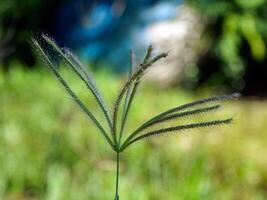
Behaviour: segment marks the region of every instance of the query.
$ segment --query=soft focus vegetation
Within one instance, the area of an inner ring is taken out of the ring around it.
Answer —
[[[256,80],[247,80],[251,73],[250,67],[254,73],[261,71],[266,75],[266,56],[267,34],[266,30],[267,24],[267,5],[266,0],[231,0],[204,0],[198,1],[186,0],[205,17],[207,22],[206,31],[204,36],[210,49],[205,53],[204,57],[206,57],[204,63],[200,64],[200,68],[202,68],[202,76],[208,76],[209,82],[213,82],[215,84],[224,84],[236,89],[243,89],[249,85],[252,81],[255,85]],[[255,91],[250,91],[250,93],[255,93]]]
[[[15,0],[1,0],[0,5],[0,62],[5,69],[12,68],[13,60],[25,63],[29,67],[35,67],[36,60],[28,44],[29,38],[38,31],[48,33],[56,39],[60,46],[66,46],[80,53],[79,57],[87,58],[86,62],[94,63],[94,67],[99,68],[95,63],[101,65],[105,64],[118,71],[126,71],[128,49],[136,45],[141,49],[149,42],[147,36],[141,34],[155,25],[155,19],[163,18],[159,22],[170,23],[177,17],[164,19],[161,12],[152,11],[156,8],[161,8],[166,13],[166,3],[172,11],[183,5],[188,6],[193,12],[199,13],[194,17],[199,18],[199,22],[205,31],[201,38],[195,35],[191,40],[196,40],[194,49],[202,49],[196,54],[196,59],[181,66],[186,72],[183,76],[176,78],[183,80],[185,86],[191,89],[198,88],[204,85],[214,86],[221,85],[235,91],[240,91],[246,95],[267,95],[266,88],[261,85],[266,85],[267,63],[267,0],[202,0],[198,1],[190,0],[171,0],[167,1],[161,0],[140,1],[130,0],[103,1],[99,0],[59,0],[55,1],[49,0],[29,0],[25,1]],[[170,42],[168,49],[175,49],[180,43]],[[170,32],[177,29],[177,24],[167,29],[162,32]],[[185,14],[177,12],[178,19],[187,18]],[[115,17],[112,8],[117,8],[121,11]],[[190,20],[184,20],[185,25],[190,24]],[[177,65],[184,59],[176,60]],[[177,32],[177,37],[181,37],[181,33]],[[159,38],[151,38],[154,42]],[[192,55],[190,51],[184,55]],[[195,28],[192,32],[199,32]],[[135,39],[130,39],[133,34]],[[144,20],[141,16],[147,16]],[[186,50],[186,46],[180,50]],[[180,82],[178,79],[175,83]]]
[[[30,71],[24,70],[19,66],[14,66],[7,75],[0,71],[0,199],[46,199],[50,200],[71,199],[79,200],[88,199],[109,199],[114,190],[114,183],[115,159],[91,122],[86,119],[84,115],[70,99],[47,71]],[[267,102],[260,100],[254,99],[250,101],[243,100],[226,103],[224,111],[219,115],[232,114],[235,119],[234,125],[226,127],[219,127],[194,131],[188,131],[181,134],[159,139],[155,138],[139,144],[128,149],[122,157],[121,196],[125,196],[129,199],[223,199],[267,199],[267,191],[266,128],[267,111],[265,107]],[[209,95],[206,91],[193,94],[176,89],[160,90],[150,85],[141,89],[142,94],[137,99],[130,114],[133,120],[129,122],[129,126],[133,127],[151,116],[167,108]],[[104,95],[108,101],[112,102],[121,82],[107,72],[97,72],[96,77],[98,84],[104,88]],[[72,77],[69,72],[65,72],[73,86],[82,98],[87,99],[88,105],[96,112],[96,108],[77,80]]]

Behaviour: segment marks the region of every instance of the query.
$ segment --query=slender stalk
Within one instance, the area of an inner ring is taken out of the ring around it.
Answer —
[[[119,200],[119,190],[118,192],[119,186],[119,167],[120,155],[119,154],[121,153],[117,152],[116,165],[117,165],[116,168],[116,183],[115,196],[115,200]]]

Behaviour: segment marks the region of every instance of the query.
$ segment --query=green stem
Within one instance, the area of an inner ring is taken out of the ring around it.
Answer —
[[[116,163],[117,167],[116,165],[116,187],[115,196],[115,200],[119,200],[119,191],[118,193],[119,185],[119,164],[120,158],[119,154],[121,153],[117,152],[117,156]]]

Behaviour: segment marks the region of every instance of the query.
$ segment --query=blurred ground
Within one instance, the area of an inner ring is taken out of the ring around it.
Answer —
[[[34,70],[29,71],[19,67],[14,67],[6,74],[0,73],[0,200],[31,200],[40,199],[55,200],[112,199],[114,191],[115,171],[115,159],[113,154],[93,125],[79,110],[47,71]],[[136,145],[124,152],[122,160],[121,186],[120,190],[122,199],[135,200],[156,200],[160,199],[175,200],[216,199],[241,200],[260,200],[267,199],[267,161],[266,157],[267,129],[267,119],[266,100],[254,99],[242,100],[227,103],[224,110],[214,114],[222,117],[233,116],[235,120],[233,125],[186,132],[164,138],[159,137]],[[128,124],[131,129],[142,121],[157,113],[173,106],[187,102],[202,97],[206,97],[212,95],[205,92],[191,93],[176,89],[160,90],[150,85],[143,86],[130,114],[131,119]],[[105,72],[97,72],[96,78],[101,87],[108,102],[112,102],[121,82],[116,78]],[[79,82],[67,74],[73,86],[93,110],[98,111],[91,100],[79,86]]]

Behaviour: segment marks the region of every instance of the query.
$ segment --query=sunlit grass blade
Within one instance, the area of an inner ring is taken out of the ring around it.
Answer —
[[[230,117],[229,119],[221,120],[216,120],[204,122],[196,123],[189,124],[176,126],[165,128],[160,129],[148,132],[144,134],[133,139],[121,147],[121,151],[122,151],[128,147],[130,145],[136,142],[149,137],[157,136],[167,134],[173,132],[178,132],[189,129],[193,129],[197,128],[215,126],[225,124],[229,124],[233,121],[232,120]]]
[[[121,90],[115,102],[113,113],[113,129],[112,133],[114,142],[117,143],[117,120],[118,110],[122,99],[127,91],[131,85],[135,83],[136,80],[140,80],[145,71],[157,61],[163,58],[167,57],[168,54],[166,53],[161,53],[145,63],[140,64],[140,66],[139,68],[131,77],[125,84]],[[147,51],[147,54],[151,54],[152,48],[153,47],[149,47]],[[135,92],[131,94],[134,97]],[[137,86],[139,84],[138,82]]]
[[[112,148],[114,148],[114,146],[111,140],[106,132],[102,126],[90,111],[77,96],[68,85],[64,79],[60,74],[52,62],[44,51],[43,49],[37,41],[36,39],[32,39],[32,43],[34,47],[35,47],[37,51],[43,59],[50,70],[55,76],[59,82],[63,85],[64,88],[67,92],[81,109],[93,122],[100,131],[104,137],[107,142],[109,143]]]
[[[111,129],[112,128],[111,119],[109,112],[106,105],[103,100],[103,98],[100,94],[96,87],[95,88],[94,82],[88,74],[87,75],[85,71],[83,68],[79,63],[80,63],[74,56],[73,58],[73,54],[65,54],[61,48],[56,44],[54,40],[43,34],[42,37],[47,43],[48,44],[53,47],[53,48],[68,64],[71,68],[85,84],[90,91],[93,95],[96,101],[100,107],[104,114],[110,128]]]

